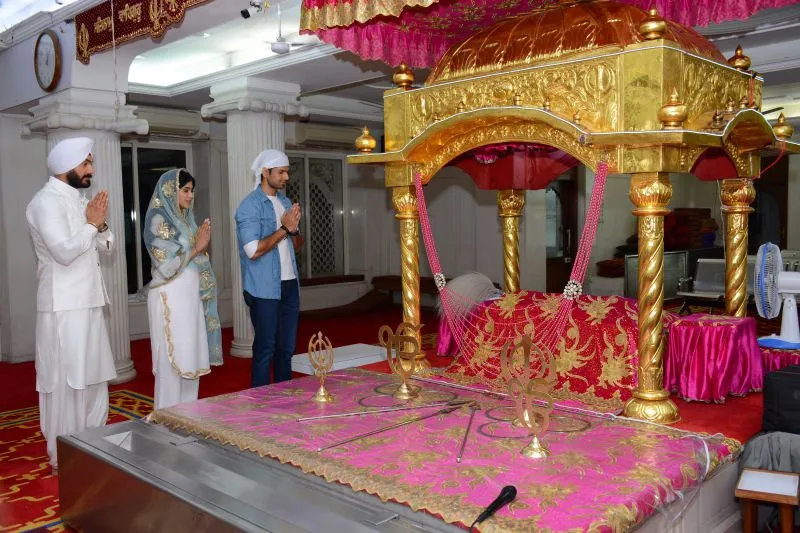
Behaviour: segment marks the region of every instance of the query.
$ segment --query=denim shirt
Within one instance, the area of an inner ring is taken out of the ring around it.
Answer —
[[[244,250],[244,245],[250,242],[260,240],[270,235],[276,231],[277,223],[277,215],[274,207],[264,191],[259,187],[246,196],[239,206],[235,214],[239,254],[242,273],[242,289],[254,297],[266,299],[280,299],[281,293],[281,265],[279,253],[277,246],[257,259],[248,258]],[[299,284],[299,278],[294,248],[291,242],[289,247],[296,280]],[[287,211],[292,204],[285,194],[279,191],[277,197]]]

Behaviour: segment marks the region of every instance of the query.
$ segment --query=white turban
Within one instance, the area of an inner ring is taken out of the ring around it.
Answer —
[[[270,169],[289,166],[289,160],[286,154],[278,150],[270,149],[266,149],[257,156],[252,165],[251,169],[254,173],[255,179],[255,186],[256,188],[261,184],[262,170],[264,168]]]
[[[47,164],[49,169],[53,176],[64,174],[77,167],[86,160],[91,153],[94,142],[91,138],[83,137],[64,139],[56,144],[51,150],[47,158]]]

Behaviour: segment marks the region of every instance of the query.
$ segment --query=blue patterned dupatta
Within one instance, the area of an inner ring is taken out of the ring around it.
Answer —
[[[198,230],[192,206],[185,210],[181,210],[178,204],[179,179],[181,172],[189,172],[184,169],[174,169],[165,173],[160,177],[148,207],[143,228],[143,237],[152,262],[152,279],[148,288],[154,288],[165,285],[175,278],[187,267],[197,270],[200,279],[199,293],[204,309],[209,351],[209,363],[217,366],[223,363],[221,343],[221,329],[217,305],[217,286],[214,272],[207,253],[202,253],[189,260],[195,243],[195,235]]]

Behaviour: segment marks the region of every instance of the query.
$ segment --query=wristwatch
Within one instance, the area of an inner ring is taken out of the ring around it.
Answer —
[[[102,233],[108,230],[109,228],[106,222],[104,222],[98,229],[98,233]]]
[[[281,225],[281,228],[279,229],[283,229],[289,237],[290,236],[295,236],[300,234],[299,229],[293,232],[288,229],[285,225]]]

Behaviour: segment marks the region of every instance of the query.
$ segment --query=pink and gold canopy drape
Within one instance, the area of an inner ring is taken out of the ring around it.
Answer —
[[[394,66],[403,62],[413,67],[432,68],[451,46],[502,18],[588,0],[304,0],[301,21],[301,33],[317,34],[323,41],[353,52],[362,58],[382,61]],[[646,10],[654,6],[664,18],[688,27],[745,19],[762,9],[776,8],[799,3],[795,0],[619,0]]]

